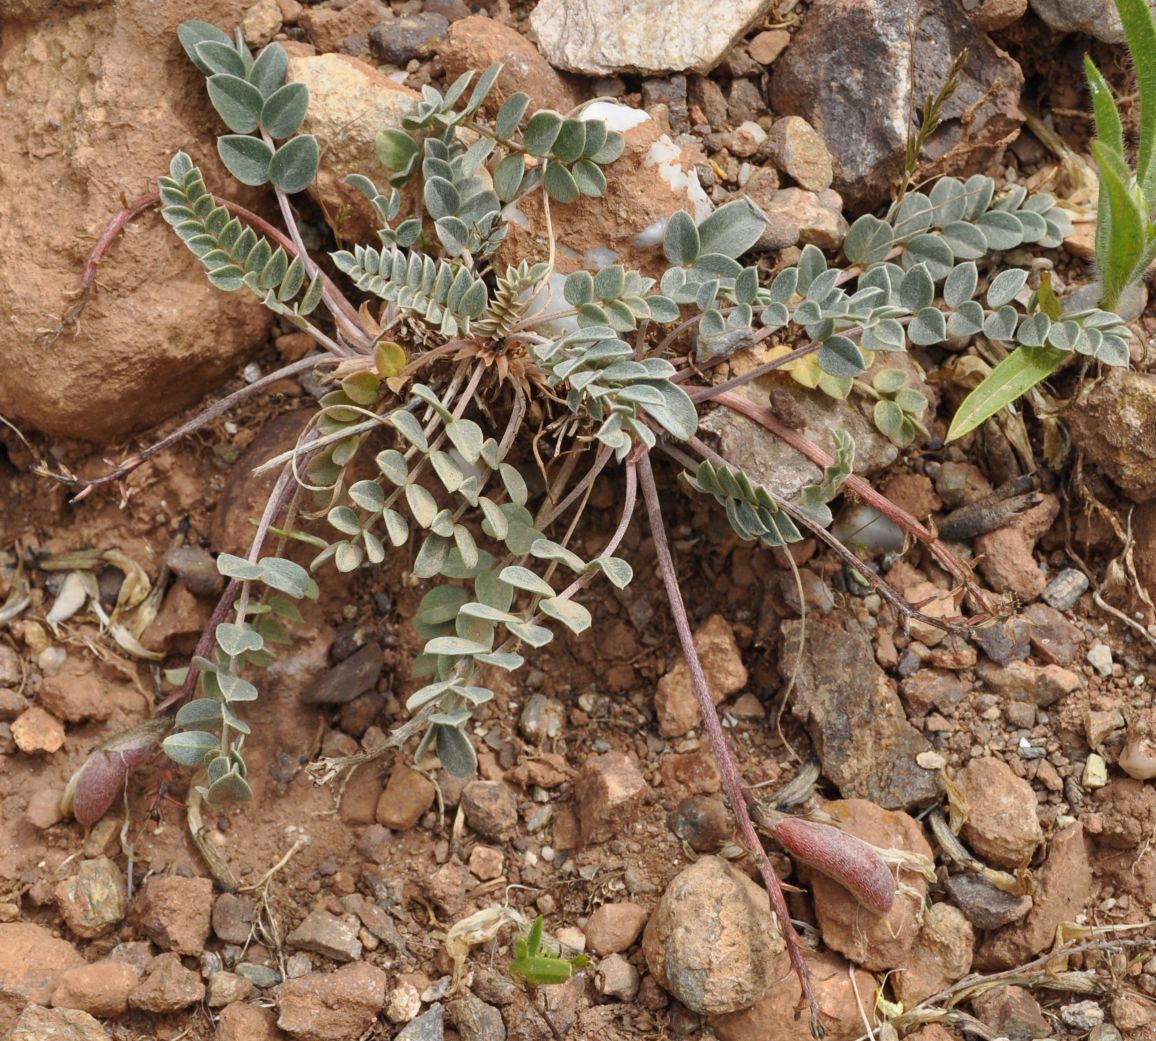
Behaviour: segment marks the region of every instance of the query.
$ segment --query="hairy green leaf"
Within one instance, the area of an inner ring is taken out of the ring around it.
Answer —
[[[266,99],[260,113],[260,123],[272,138],[279,139],[288,138],[299,130],[306,114],[309,102],[308,88],[303,83],[290,83],[281,87]]]
[[[1052,374],[1068,355],[1064,351],[1048,348],[1019,347],[998,364],[979,386],[964,399],[952,420],[946,437],[947,441],[955,440],[971,432],[989,418],[1018,399],[1029,390]]]
[[[273,149],[260,138],[244,135],[226,135],[218,138],[217,147],[218,153],[227,170],[241,183],[250,186],[259,186],[265,184],[269,179],[270,162],[273,157]]]

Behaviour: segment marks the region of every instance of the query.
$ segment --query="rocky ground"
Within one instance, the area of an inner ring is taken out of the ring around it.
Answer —
[[[392,755],[319,787],[306,769],[315,759],[377,747],[404,717],[417,590],[400,562],[322,584],[322,596],[268,675],[246,749],[255,801],[210,813],[209,839],[242,882],[222,892],[186,832],[186,775],[157,761],[135,775],[122,803],[87,834],[58,810],[66,779],[98,743],[147,717],[165,690],[160,666],[186,662],[218,591],[210,553],[240,549],[267,488],[249,469],[295,439],[312,384],[290,379],[139,469],[123,506],[109,488],[75,504],[36,465],[90,475],[182,421],[179,410],[301,357],[309,345],[246,302],[214,293],[156,218],[133,223],[109,255],[82,321],[48,346],[39,334],[65,314],[87,250],[121,199],[144,193],[178,147],[211,164],[214,118],[174,38],[186,3],[12,1],[0,34],[0,89],[13,143],[0,162],[0,287],[12,313],[0,329],[0,412],[28,435],[0,431],[0,1036],[20,1041],[60,1038],[543,1041],[631,1038],[808,1039],[781,938],[734,828],[655,574],[654,544],[636,528],[622,547],[639,578],[595,606],[599,641],[561,640],[478,717],[479,779],[464,783]],[[972,643],[897,616],[810,539],[786,557],[740,542],[709,508],[668,482],[667,502],[700,651],[744,780],[773,792],[815,758],[821,778],[800,805],[896,855],[900,895],[887,917],[870,915],[832,881],[776,853],[831,1037],[1156,1038],[1156,855],[1156,720],[1148,687],[1156,678],[1156,377],[1149,372],[1156,321],[1143,290],[1133,302],[1134,369],[1057,379],[1063,422],[1008,419],[946,448],[935,440],[898,454],[857,411],[783,385],[786,415],[822,442],[837,425],[855,434],[858,462],[892,500],[935,526],[1008,610]],[[1076,234],[1045,258],[1059,287],[1089,282],[1090,214],[1079,167],[1090,131],[1079,62],[1089,48],[1122,94],[1128,120],[1136,104],[1109,4],[1096,0],[741,0],[716,6],[674,2],[383,0],[210,0],[196,15],[291,51],[291,77],[311,85],[310,125],[325,155],[305,232],[318,244],[368,235],[368,217],[335,172],[374,171],[372,134],[410,108],[421,85],[504,60],[498,99],[519,88],[556,109],[605,95],[644,111],[602,203],[555,214],[562,270],[597,260],[608,242],[629,265],[655,264],[634,234],[682,207],[698,214],[745,192],[771,217],[760,248],[768,274],[810,242],[836,252],[853,215],[883,205],[903,164],[912,68],[918,98],[937,89],[956,53],[969,51],[960,86],[925,154],[927,175],[982,173],[1054,192],[1077,214]],[[849,504],[837,523],[908,601],[939,617],[956,612],[951,576]],[[86,610],[59,622],[67,570],[85,567],[107,612],[131,582],[164,598],[140,640],[157,664],[131,657]],[[551,940],[591,961],[566,984],[529,988],[506,973],[518,925],[541,913]],[[967,389],[966,344],[916,355],[910,371],[936,400],[935,438]],[[737,420],[715,434],[790,491],[815,471]],[[601,543],[621,490],[608,478],[594,487],[590,538]],[[508,259],[535,254],[543,231],[523,214],[510,235]],[[1017,512],[986,497],[1026,471],[1037,480]],[[50,571],[55,555],[94,546],[100,555]]]

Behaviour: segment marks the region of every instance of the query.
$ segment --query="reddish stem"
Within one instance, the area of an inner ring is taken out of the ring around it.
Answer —
[[[724,788],[736,818],[744,844],[756,859],[782,934],[792,966],[800,982],[802,997],[810,1008],[812,1035],[822,1037],[821,1013],[803,956],[803,949],[793,927],[781,884],[768,859],[749,814],[744,786],[728,744],[696,649],[664,526],[657,488],[648,455],[644,452],[633,465],[637,468],[665,590],[711,747],[720,769]]]
[[[844,488],[909,534],[925,544],[937,562],[962,583],[979,608],[989,614],[994,613],[981,590],[972,581],[970,571],[920,521],[876,490],[860,476],[853,474],[846,479]],[[827,467],[834,463],[833,457],[801,433],[778,420],[771,411],[732,391],[727,391],[715,396],[714,401],[735,411],[760,424],[819,467]]]

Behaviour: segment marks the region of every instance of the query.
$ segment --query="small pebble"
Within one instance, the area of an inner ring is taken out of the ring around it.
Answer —
[[[946,759],[939,753],[932,751],[920,752],[916,757],[916,761],[917,765],[926,770],[939,770],[946,766]]]
[[[1097,789],[1105,787],[1108,783],[1107,764],[1103,757],[1095,753],[1091,753],[1086,762],[1081,777],[1081,784],[1088,789]]]
[[[1056,610],[1065,611],[1074,607],[1079,598],[1089,587],[1089,580],[1080,570],[1069,568],[1058,573],[1048,584],[1043,593],[1043,600]]]
[[[1077,1033],[1082,1034],[1088,1033],[1095,1027],[1103,1024],[1105,1017],[1104,1011],[1097,1002],[1090,1000],[1085,1000],[1073,1004],[1062,1006],[1060,1010],[1060,1017],[1064,1024]]]
[[[1109,678],[1112,674],[1113,658],[1111,650],[1106,644],[1096,643],[1088,652],[1086,656],[1087,662],[1094,667],[1101,677]]]

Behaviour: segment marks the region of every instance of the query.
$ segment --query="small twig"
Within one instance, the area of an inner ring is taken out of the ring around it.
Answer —
[[[267,870],[259,881],[239,887],[238,892],[251,892],[260,889],[266,885],[276,873],[286,866],[297,852],[309,845],[309,839],[299,837],[277,863]]]
[[[810,1027],[814,1037],[823,1037],[822,1013],[812,987],[801,944],[791,924],[791,919],[783,891],[750,818],[742,780],[730,750],[697,652],[665,530],[655,479],[648,455],[644,452],[629,468],[638,470],[654,543],[666,593],[708,737],[722,776],[723,784],[745,844],[755,858],[776,915],[792,966],[800,982],[802,998],[810,1008]]]
[[[93,478],[80,478],[70,474],[62,474],[47,469],[38,471],[71,488],[80,488],[72,502],[81,501],[99,486],[122,481],[137,468],[175,442],[208,425],[252,395],[280,380],[311,368],[317,364],[317,358],[305,358],[283,367],[241,388],[203,410],[168,435],[125,460],[106,474]]]

